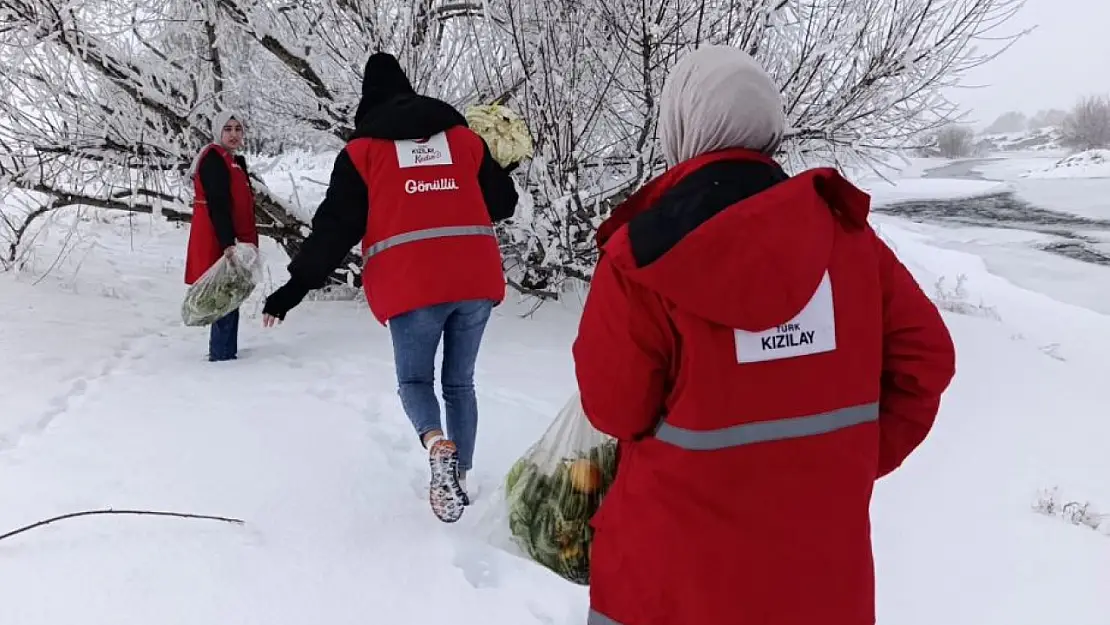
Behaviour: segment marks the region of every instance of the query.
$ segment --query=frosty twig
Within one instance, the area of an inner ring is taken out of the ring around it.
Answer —
[[[102,510],[93,510],[64,514],[34,523],[0,535],[0,541],[26,532],[44,526],[63,520],[87,516],[102,515],[128,515],[151,516],[172,517],[186,519],[208,520],[240,525],[244,525],[245,521],[236,518],[208,515],[160,511],[116,509],[104,509]]]

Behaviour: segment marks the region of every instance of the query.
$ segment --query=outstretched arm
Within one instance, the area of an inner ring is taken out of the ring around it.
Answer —
[[[336,158],[326,195],[313,217],[312,230],[289,265],[290,280],[267,299],[263,314],[281,319],[302,300],[309,290],[323,286],[329,276],[341,263],[351,249],[365,234],[368,217],[368,188],[344,149]]]

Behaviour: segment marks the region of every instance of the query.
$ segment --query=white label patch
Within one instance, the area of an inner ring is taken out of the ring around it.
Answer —
[[[789,321],[773,328],[758,332],[734,330],[738,363],[755,363],[830,352],[836,350],[835,319],[830,277],[826,272],[815,293],[799,314]]]
[[[447,165],[453,164],[452,157],[446,135],[443,131],[425,139],[405,140],[394,141],[400,168],[406,168],[426,166]]]

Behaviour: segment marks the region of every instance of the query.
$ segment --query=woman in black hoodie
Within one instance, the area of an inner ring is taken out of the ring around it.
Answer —
[[[263,324],[272,326],[303,299],[309,289],[321,287],[355,244],[363,240],[364,268],[362,276],[371,309],[381,323],[388,323],[393,339],[399,390],[406,413],[429,456],[431,471],[430,503],[435,514],[446,523],[456,521],[469,501],[465,483],[465,473],[471,469],[478,417],[473,380],[476,358],[491,308],[503,299],[505,284],[493,223],[512,217],[518,197],[509,173],[497,164],[484,141],[468,128],[464,116],[442,100],[416,94],[394,56],[378,52],[367,61],[361,99],[355,117],[356,129],[345,149],[337,156],[326,196],[313,218],[313,230],[289,266],[290,280],[266,299]],[[434,359],[441,340],[444,344],[442,375],[447,431],[441,426],[439,402],[434,393]]]

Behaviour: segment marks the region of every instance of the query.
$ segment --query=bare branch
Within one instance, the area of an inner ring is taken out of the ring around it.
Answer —
[[[235,518],[207,515],[159,511],[112,509],[103,509],[78,512],[61,515],[37,522],[0,535],[0,541],[13,537],[31,530],[64,520],[75,518],[98,515],[126,515],[172,517],[185,519],[208,520],[238,525],[244,525],[245,521]]]

